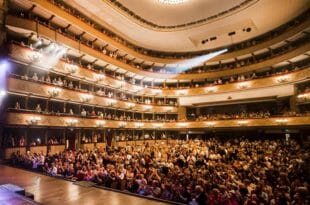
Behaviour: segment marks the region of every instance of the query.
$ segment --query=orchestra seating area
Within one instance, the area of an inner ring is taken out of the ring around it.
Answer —
[[[227,5],[220,3],[226,10],[199,20],[185,23],[174,17],[180,23],[170,26],[155,23],[138,12],[145,3],[145,8],[165,8],[175,12],[197,3],[205,6],[206,0],[156,0],[137,3],[133,0],[134,9],[124,0],[91,1],[31,0],[0,0],[0,45],[0,163],[0,170],[6,170],[6,175],[0,176],[0,200],[24,200],[13,195],[9,198],[2,199],[1,195],[6,194],[1,183],[17,183],[9,175],[9,168],[15,173],[28,173],[31,180],[38,180],[41,184],[35,188],[30,185],[30,190],[34,190],[34,199],[43,204],[57,204],[58,194],[67,199],[63,204],[101,204],[103,196],[111,200],[111,204],[125,204],[127,200],[133,204],[246,205],[307,205],[310,201],[310,160],[310,9],[305,0],[291,2],[293,12],[283,12],[281,22],[271,13],[265,0],[226,1]],[[186,34],[193,47],[188,46],[189,41],[170,49],[155,49],[157,45],[164,48],[169,39],[162,39],[162,46],[155,43],[162,35],[175,34],[176,40]],[[52,179],[54,194],[46,198],[39,187],[46,187]],[[270,18],[267,22],[265,16],[254,13],[247,15],[241,14],[257,7],[261,11],[263,7]],[[285,11],[289,0],[274,0],[274,4],[282,4]],[[62,194],[58,185],[64,182],[70,183]],[[236,24],[235,31],[223,34],[221,30],[230,29]],[[124,32],[118,25],[128,26],[128,33]],[[199,37],[213,32],[216,37]],[[128,20],[128,25],[121,24],[123,18]],[[18,186],[26,185],[21,177]],[[83,185],[83,188],[74,188],[73,184]],[[148,37],[150,45],[142,43]],[[36,204],[31,199],[24,204]],[[297,9],[297,5],[303,5],[302,9]],[[222,26],[216,22],[227,22]],[[141,31],[149,31],[149,36]],[[99,13],[94,12],[96,5]],[[142,29],[133,30],[135,26]],[[207,60],[199,60],[207,56]]]
[[[186,204],[196,201],[200,203],[231,204],[229,203],[243,204],[262,203],[267,204],[272,203],[276,204],[283,203],[299,204],[307,200],[308,187],[302,182],[308,178],[307,164],[309,163],[309,153],[294,140],[248,139],[231,139],[227,141],[220,141],[212,138],[207,140],[199,140],[177,141],[169,143],[144,144],[136,146],[114,147],[107,149],[83,149],[74,151],[70,150],[63,151],[55,154],[35,153],[28,152],[24,154],[17,153],[12,155],[11,160],[12,165],[45,173],[52,176],[56,176],[72,180],[93,182],[100,186],[126,191],[148,197],[153,197]]]

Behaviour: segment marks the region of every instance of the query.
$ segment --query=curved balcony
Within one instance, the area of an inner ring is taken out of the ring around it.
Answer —
[[[152,113],[178,113],[178,108],[174,106],[163,106],[147,105],[143,105],[127,101],[116,100],[116,99],[105,97],[96,96],[86,92],[81,92],[59,87],[42,83],[24,80],[13,78],[8,78],[8,88],[9,92],[27,95],[29,94],[33,96],[36,96],[44,98],[53,98],[64,101],[70,100],[72,102],[91,105],[97,105],[107,107],[111,107],[124,110],[131,111],[143,112]]]
[[[223,120],[201,121],[168,122],[163,123],[153,122],[134,122],[120,121],[110,120],[90,119],[74,117],[60,116],[49,115],[45,115],[26,113],[12,112],[8,112],[5,124],[12,125],[27,126],[31,125],[36,126],[59,127],[67,127],[102,128],[111,128],[134,129],[148,129],[181,130],[191,129],[212,128],[223,128],[258,127],[265,127],[288,126],[310,126],[310,120],[309,116],[289,117],[281,117],[283,116],[276,117],[257,119],[243,119]]]
[[[143,60],[157,63],[161,63],[165,64],[174,63],[178,62],[180,59],[165,58],[155,57],[150,56],[137,51],[125,45],[114,38],[110,37],[106,34],[103,33],[97,29],[93,26],[78,18],[78,17],[71,14],[51,2],[47,1],[37,0],[32,0],[36,5],[48,11],[52,16],[52,14],[61,18],[65,20],[69,24],[76,25],[80,29],[88,33],[96,38],[112,44],[112,45],[125,52],[137,58],[143,59]],[[304,22],[295,27],[288,29],[287,31],[280,35],[253,46],[243,49],[220,55],[210,60],[210,62],[223,60],[240,56],[251,53],[260,49],[267,48],[272,45],[279,42],[283,41],[292,36],[300,32],[309,27],[309,21],[304,21]]]
[[[95,83],[99,85],[109,86],[118,89],[125,91],[123,92],[134,93],[139,95],[152,96],[179,97],[222,93],[233,92],[248,89],[256,89],[292,83],[300,81],[309,78],[310,74],[310,68],[307,67],[303,69],[291,72],[258,79],[251,80],[220,85],[193,88],[181,89],[159,89],[145,88],[141,86],[134,85],[124,81],[118,80],[109,76],[105,76],[100,82],[96,82],[96,76],[101,74],[100,73],[84,68],[78,67],[77,72],[71,75],[73,76],[87,81],[91,84]],[[31,61],[29,57],[32,51],[29,49],[24,48],[13,44],[12,47],[10,56],[17,61],[22,63],[31,64]],[[53,68],[50,72],[55,72],[59,74],[66,75],[70,74],[66,70],[66,65],[69,65],[63,61],[59,61]],[[32,66],[35,66],[41,69],[47,70],[51,69],[45,67],[44,63],[34,64],[32,62]]]
[[[167,74],[144,71],[135,67],[129,65],[112,57],[110,57],[86,45],[80,43],[75,40],[57,32],[46,26],[34,21],[16,17],[8,15],[6,23],[9,25],[30,30],[37,33],[50,39],[64,44],[71,48],[87,54],[97,59],[99,59],[109,63],[133,73],[154,79],[154,78],[163,79],[188,80],[193,80],[211,78],[216,78],[235,75],[245,73],[256,71],[264,68],[269,67],[305,53],[310,50],[310,44],[307,43],[299,47],[288,52],[270,59],[254,64],[247,66],[237,68],[233,69],[229,69],[218,71],[214,71],[205,73],[195,74]]]

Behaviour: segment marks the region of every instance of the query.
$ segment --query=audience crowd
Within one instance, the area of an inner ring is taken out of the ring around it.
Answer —
[[[225,140],[212,139],[200,140],[175,141],[168,144],[164,143],[150,144],[146,143],[139,146],[109,147],[105,149],[85,150],[66,150],[56,154],[32,153],[28,152],[24,155],[14,154],[11,159],[14,165],[32,169],[51,175],[73,180],[94,182],[98,185],[133,193],[144,196],[158,198],[193,205],[209,204],[240,205],[268,204],[273,205],[279,204],[288,205],[305,205],[309,203],[309,151],[295,141],[288,138],[284,140],[274,139],[250,139],[244,138]]]

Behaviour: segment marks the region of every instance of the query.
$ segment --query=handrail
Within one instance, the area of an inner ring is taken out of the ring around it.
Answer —
[[[24,19],[11,16],[7,16],[7,23],[11,25],[17,26],[25,29],[29,29],[37,32],[37,28],[40,34],[54,40],[56,40],[65,44],[70,47],[97,58],[133,73],[151,78],[185,80],[189,79],[193,80],[209,78],[216,78],[251,72],[268,67],[281,62],[288,59],[292,58],[305,53],[310,50],[310,44],[305,44],[286,53],[282,55],[277,56],[271,59],[247,66],[237,68],[229,70],[228,69],[220,71],[213,71],[208,73],[192,74],[170,74],[156,73],[142,70],[129,65],[123,62],[117,60],[111,57],[105,55],[100,52],[93,49],[83,44],[80,44],[72,39],[71,39],[56,32],[51,32],[50,28],[34,22],[34,21]]]
[[[162,91],[158,96],[175,97],[180,97],[185,95],[179,92],[186,90],[186,96],[202,95],[220,93],[225,93],[230,92],[239,91],[238,85],[241,83],[248,82],[252,84],[249,88],[253,89],[258,88],[274,86],[299,81],[299,80],[309,78],[310,74],[310,70],[309,67],[304,67],[304,69],[298,69],[291,72],[284,73],[276,75],[256,79],[237,82],[220,85],[215,85],[202,87],[192,88],[172,89],[158,88],[154,89],[150,88],[144,88],[140,87],[143,92],[143,95],[153,97],[155,91]],[[27,54],[22,49],[18,47],[11,50],[11,57],[19,61],[30,63],[29,59],[27,59]],[[82,80],[82,77],[91,78],[95,72],[87,69],[79,69],[79,73],[75,74],[74,77],[78,77]],[[130,90],[135,90],[138,86],[134,86],[128,82],[113,80],[112,78],[106,80],[105,84],[113,85],[119,82],[123,82],[125,87],[126,87]],[[65,64],[63,62],[59,62],[50,72],[60,73],[63,75],[68,75],[64,68]],[[278,78],[281,78],[281,76],[285,76],[288,78],[283,81],[278,81]],[[36,68],[41,68],[41,66],[37,64]],[[88,83],[93,84],[93,81]],[[134,95],[140,95],[138,93]]]
[[[276,116],[276,117],[253,119],[249,118],[241,119],[217,120],[199,121],[190,121],[168,122],[144,122],[142,126],[140,121],[131,122],[108,120],[104,120],[104,126],[100,128],[110,128],[133,129],[173,130],[182,130],[198,128],[207,128],[211,129],[218,128],[262,127],[295,126],[305,125],[310,126],[310,120],[309,116]],[[45,127],[43,126],[56,127],[74,127],[72,128],[85,127],[94,128],[98,127],[96,123],[100,119],[91,119],[72,117],[56,116],[46,115],[34,113],[25,113],[7,112],[7,117],[5,123],[9,125],[20,125],[29,126],[29,123],[27,123],[27,119],[34,117],[38,117],[41,119],[34,125],[36,126]],[[70,120],[74,120],[72,119],[76,120],[74,124],[70,124]]]
[[[26,94],[30,93],[33,96],[38,96],[46,98],[62,99],[64,101],[70,99],[71,102],[82,104],[86,104],[91,106],[95,106],[106,107],[106,108],[123,110],[128,112],[132,112],[137,111],[143,113],[151,113],[155,112],[159,114],[173,114],[178,112],[178,108],[174,106],[168,106],[146,105],[142,105],[138,104],[128,101],[122,101],[111,98],[100,96],[93,95],[93,97],[87,102],[80,101],[84,94],[90,94],[86,93],[69,89],[64,87],[55,86],[51,84],[45,84],[38,81],[32,81],[19,79],[10,77],[8,80],[8,91],[15,93]],[[61,88],[57,96],[50,96],[49,90],[56,87]],[[36,86],[39,84],[41,86]],[[112,100],[115,101],[115,102],[110,101]]]

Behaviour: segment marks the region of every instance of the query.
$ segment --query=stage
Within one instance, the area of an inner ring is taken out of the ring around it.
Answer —
[[[142,205],[146,204],[151,205],[162,205],[167,203],[165,203],[146,199],[115,192],[113,191],[109,191],[93,187],[84,187],[72,184],[72,182],[47,176],[24,170],[3,165],[0,165],[0,184],[8,184],[6,183],[14,184],[23,188],[28,192],[34,194],[34,200],[40,204],[57,205],[94,205],[98,204],[117,205]],[[23,204],[29,205],[34,203],[29,202],[17,201],[19,197],[12,194],[12,196],[5,191],[0,192],[0,204],[12,205]]]

